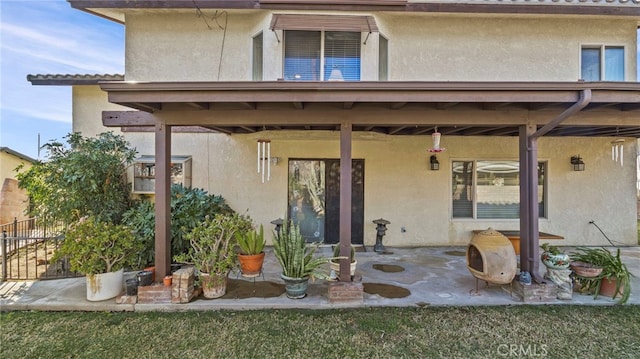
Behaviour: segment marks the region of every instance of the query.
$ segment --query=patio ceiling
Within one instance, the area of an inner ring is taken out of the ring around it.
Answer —
[[[101,88],[108,93],[110,102],[142,111],[107,111],[103,113],[103,123],[107,126],[120,126],[126,131],[150,131],[159,120],[174,127],[174,130],[194,131],[194,126],[229,134],[252,133],[267,130],[339,130],[341,121],[347,119],[353,123],[353,131],[369,131],[395,135],[416,135],[431,134],[436,126],[444,135],[479,136],[517,136],[519,127],[529,122],[543,126],[553,117],[578,101],[580,92],[589,88],[592,94],[590,104],[579,113],[550,131],[546,136],[615,136],[640,138],[640,83],[586,82],[284,82],[160,82],[140,83],[119,81],[100,83]]]

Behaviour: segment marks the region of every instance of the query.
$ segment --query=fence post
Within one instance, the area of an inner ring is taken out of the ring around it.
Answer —
[[[6,246],[7,240],[7,235],[6,230],[3,230],[2,235],[2,280],[3,282],[7,280],[7,244]]]

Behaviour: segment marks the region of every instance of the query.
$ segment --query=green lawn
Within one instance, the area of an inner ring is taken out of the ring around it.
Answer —
[[[488,307],[375,308],[313,311],[279,310],[166,313],[73,313],[11,312],[0,315],[0,357],[5,358],[271,358],[486,358],[513,357],[586,358],[640,358],[640,308],[636,306],[518,306]]]

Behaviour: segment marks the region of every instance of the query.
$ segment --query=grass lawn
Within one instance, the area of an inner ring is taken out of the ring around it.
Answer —
[[[511,357],[586,358],[640,358],[640,308],[636,306],[531,306],[519,305],[495,307],[370,308],[314,311],[290,310],[230,311],[170,313],[103,313],[7,312],[0,314],[0,358],[271,358],[488,358]]]

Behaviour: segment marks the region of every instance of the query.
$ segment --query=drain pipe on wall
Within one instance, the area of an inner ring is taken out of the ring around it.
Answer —
[[[529,125],[521,127],[520,136],[520,214],[521,266],[521,272],[528,272],[535,283],[542,283],[543,279],[539,272],[539,213],[537,200],[538,196],[537,153],[537,140],[553,129],[569,117],[579,112],[591,102],[591,89],[584,89],[580,91],[578,101],[565,110],[544,126],[536,131],[534,126]]]

